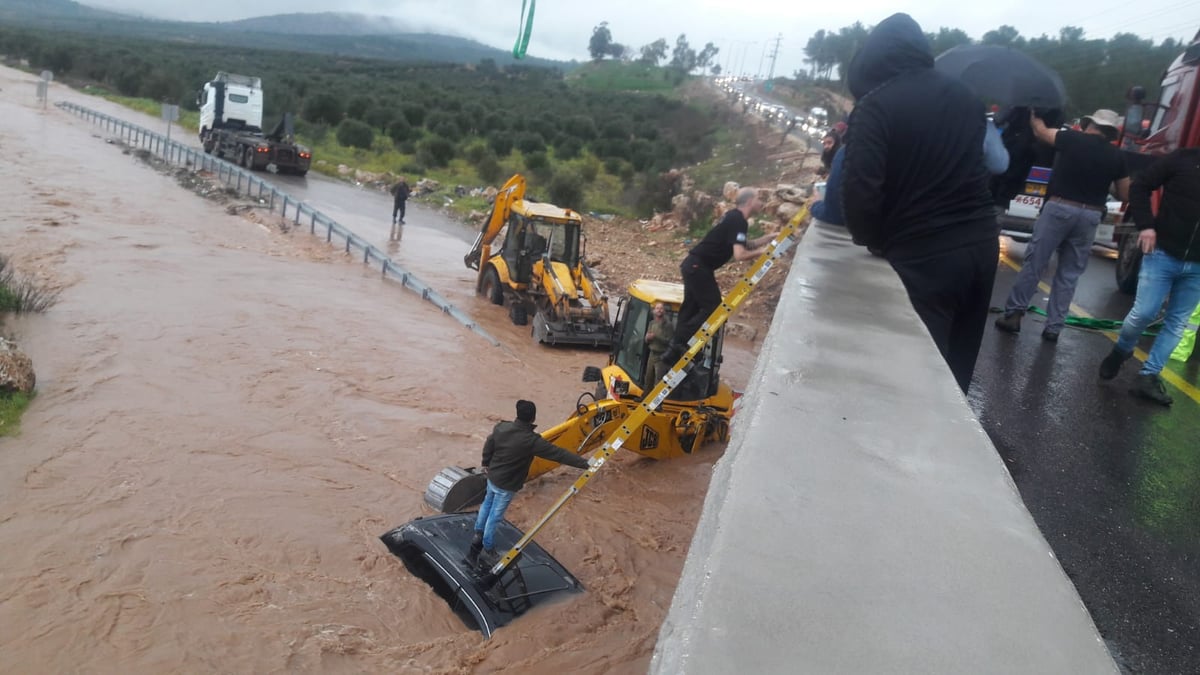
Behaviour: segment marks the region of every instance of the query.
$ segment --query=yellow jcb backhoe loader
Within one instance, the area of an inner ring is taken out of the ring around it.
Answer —
[[[381,540],[409,571],[428,583],[466,624],[487,636],[539,604],[550,602],[563,595],[583,592],[582,584],[533,538],[599,471],[621,447],[658,460],[690,453],[707,439],[727,437],[734,401],[733,391],[719,381],[724,325],[781,254],[789,250],[803,230],[809,212],[805,207],[779,232],[763,254],[690,339],[687,350],[659,381],[648,381],[645,336],[654,302],[662,302],[676,312],[683,298],[681,285],[641,280],[631,285],[629,301],[618,310],[617,340],[606,368],[586,367],[583,381],[599,383],[604,391],[582,393],[569,420],[540,433],[552,443],[581,455],[590,452],[589,467],[526,533],[504,519],[496,530],[497,546],[509,550],[488,570],[480,570],[467,558],[476,515],[455,512],[481,502],[487,477],[474,469],[449,467],[437,475],[426,490],[425,501],[442,515],[418,518],[383,534]],[[528,475],[533,478],[559,465],[536,458]]]
[[[578,212],[525,198],[526,180],[518,173],[508,180],[495,198],[492,210],[464,261],[468,268],[478,270],[477,293],[498,305],[508,304],[510,317],[515,325],[526,325],[533,314],[532,334],[539,342],[549,344],[572,344],[609,347],[613,340],[607,298],[592,272],[584,263],[582,220]],[[493,244],[503,232],[503,238],[498,249],[493,252]]]

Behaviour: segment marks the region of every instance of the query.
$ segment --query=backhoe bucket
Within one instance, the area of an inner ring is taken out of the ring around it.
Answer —
[[[611,348],[613,338],[611,325],[606,323],[588,322],[573,322],[549,318],[543,311],[538,311],[532,321],[533,325],[532,332],[534,338],[538,343],[554,345],[572,345]]]
[[[481,570],[467,560],[474,529],[475,513],[459,513],[419,518],[386,533],[380,537],[391,552],[401,559],[408,571],[430,585],[468,627],[479,631],[488,639],[497,628],[503,627],[535,606],[551,603],[565,596],[582,592],[582,585],[561,564],[536,543],[530,542],[515,561],[496,578],[486,569]],[[501,551],[511,549],[524,534],[506,520],[497,526],[495,545]]]
[[[424,494],[424,502],[438,513],[455,513],[471,507],[478,507],[482,502],[486,492],[487,476],[475,469],[450,466],[442,469],[431,481]]]

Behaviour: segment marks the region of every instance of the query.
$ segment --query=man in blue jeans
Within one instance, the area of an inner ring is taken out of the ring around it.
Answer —
[[[1173,400],[1166,392],[1160,374],[1187,327],[1190,315],[1200,301],[1200,148],[1179,149],[1160,159],[1136,177],[1130,190],[1130,213],[1139,231],[1139,245],[1144,253],[1134,305],[1124,320],[1118,341],[1111,352],[1101,363],[1099,372],[1101,379],[1110,380],[1117,375],[1123,363],[1131,356],[1141,334],[1156,317],[1166,299],[1166,311],[1162,331],[1155,340],[1131,394],[1164,405],[1171,405]],[[1157,216],[1151,210],[1151,194],[1161,187],[1163,191]]]
[[[481,467],[487,476],[487,492],[478,514],[474,528],[474,536],[468,555],[468,561],[485,569],[492,566],[498,559],[494,539],[495,531],[515,495],[523,486],[535,456],[583,469],[588,469],[588,460],[552,444],[535,431],[536,407],[532,401],[518,400],[516,404],[516,420],[497,423],[483,446]]]

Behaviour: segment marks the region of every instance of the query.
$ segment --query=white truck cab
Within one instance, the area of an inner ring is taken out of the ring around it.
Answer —
[[[200,112],[200,137],[203,142],[212,130],[224,128],[257,132],[262,131],[263,105],[263,90],[260,78],[219,72],[213,80],[205,83],[198,95],[197,102]]]

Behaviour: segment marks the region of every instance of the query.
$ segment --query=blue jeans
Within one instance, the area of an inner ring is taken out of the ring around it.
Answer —
[[[486,495],[480,508],[474,528],[475,532],[483,532],[483,548],[490,551],[494,549],[494,536],[497,525],[504,517],[505,513],[516,493],[496,487],[489,479],[487,485]]]
[[[1143,258],[1134,305],[1124,320],[1116,348],[1125,354],[1133,351],[1141,334],[1157,316],[1165,298],[1167,303],[1163,329],[1155,340],[1140,374],[1157,374],[1161,372],[1187,326],[1191,314],[1200,301],[1200,263],[1181,261],[1157,249]]]

